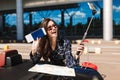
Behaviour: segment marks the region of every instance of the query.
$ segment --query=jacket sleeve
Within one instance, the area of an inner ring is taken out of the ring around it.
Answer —
[[[32,56],[32,52],[30,52],[30,59],[32,60],[33,64],[36,64],[40,62],[40,59],[41,57],[39,52],[37,52],[33,55]]]
[[[70,67],[74,67],[72,66],[76,65],[76,60],[73,56],[71,52],[71,43],[68,39],[65,43],[65,56],[66,62],[66,66]]]

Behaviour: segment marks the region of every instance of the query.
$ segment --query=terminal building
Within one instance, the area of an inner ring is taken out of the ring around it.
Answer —
[[[3,15],[10,13],[16,13],[17,18],[16,21],[16,40],[22,40],[24,39],[24,35],[23,20],[24,20],[23,17],[23,13],[25,12],[29,12],[41,10],[50,10],[54,9],[53,10],[57,9],[61,10],[61,22],[64,27],[64,9],[72,8],[74,7],[78,7],[78,3],[83,2],[87,2],[98,1],[100,0],[68,0],[70,1],[64,0],[11,0],[13,1],[9,0],[1,0],[0,5],[1,5],[0,8],[0,33],[5,33],[3,32],[7,29],[5,29],[5,16]],[[112,0],[103,0],[103,15],[102,17],[103,21],[102,19],[103,26],[102,24],[103,28],[103,38],[105,41],[109,41],[113,39],[113,27],[112,10]],[[30,18],[30,21],[32,21],[32,18]],[[30,14],[29,16],[31,16]]]

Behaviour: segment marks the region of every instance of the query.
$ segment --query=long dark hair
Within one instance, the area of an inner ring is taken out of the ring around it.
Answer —
[[[49,56],[50,56],[51,48],[49,39],[47,34],[46,36],[42,37],[39,45],[40,49],[41,50],[38,50],[40,54],[44,59],[45,60],[47,61]],[[40,28],[43,27],[44,27],[46,32],[47,32],[47,28],[48,24],[49,21],[53,21],[56,25],[55,21],[49,18],[45,18],[41,23],[39,26]]]

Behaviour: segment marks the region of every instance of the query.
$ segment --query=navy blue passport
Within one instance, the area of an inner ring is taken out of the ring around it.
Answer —
[[[28,43],[29,43],[37,39],[38,38],[40,38],[46,35],[46,32],[44,28],[40,28],[26,35],[25,37]]]

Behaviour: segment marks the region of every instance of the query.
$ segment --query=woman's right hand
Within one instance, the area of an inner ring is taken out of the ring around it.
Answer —
[[[39,47],[41,38],[37,38],[37,40],[33,41],[32,46],[32,55],[33,55],[38,51],[36,50],[40,49],[40,45]]]

